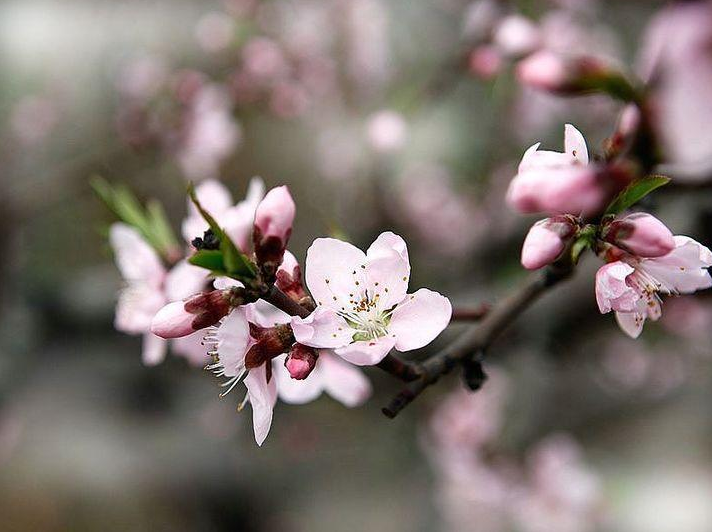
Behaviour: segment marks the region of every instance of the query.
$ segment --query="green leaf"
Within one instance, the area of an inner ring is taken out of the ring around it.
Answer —
[[[615,198],[606,210],[606,214],[611,214],[615,215],[629,208],[656,189],[665,185],[670,181],[670,178],[660,175],[652,175],[639,179],[632,183]]]
[[[223,258],[222,252],[218,250],[198,250],[195,254],[188,258],[188,262],[196,266],[210,270],[216,273],[227,273]]]
[[[252,264],[246,256],[239,250],[213,217],[203,208],[198,199],[192,182],[188,188],[188,194],[191,200],[201,215],[206,221],[215,235],[220,239],[220,250],[225,269],[228,275],[237,279],[254,279],[256,276],[256,272]]]
[[[584,251],[593,247],[596,239],[596,226],[589,224],[580,229],[571,248],[571,257],[573,264],[577,264]]]
[[[156,239],[166,248],[173,248],[178,247],[178,243],[168,220],[164,209],[161,203],[151,199],[146,206],[146,211],[149,221],[150,228]]]

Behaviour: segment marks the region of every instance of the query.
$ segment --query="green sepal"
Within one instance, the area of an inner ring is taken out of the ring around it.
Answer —
[[[227,275],[238,280],[248,280],[256,278],[256,271],[254,266],[251,262],[237,247],[213,217],[203,208],[198,199],[192,182],[188,188],[188,194],[192,202],[203,218],[209,225],[211,230],[220,239],[220,250],[209,250],[220,254],[223,268],[221,272],[213,271],[217,274]],[[215,261],[214,256],[211,260]],[[200,264],[195,264],[202,267]]]

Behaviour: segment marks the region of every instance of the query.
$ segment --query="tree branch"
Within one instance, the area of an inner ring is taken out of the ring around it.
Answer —
[[[573,271],[573,265],[568,261],[562,261],[554,264],[543,271],[532,275],[520,289],[495,306],[491,310],[478,325],[470,329],[439,353],[418,364],[412,364],[412,372],[421,376],[410,383],[382,410],[387,417],[393,418],[429,386],[434,383],[443,375],[447,374],[457,365],[464,361],[483,356],[488,347],[508,326],[542,294],[552,287],[570,276]]]
[[[451,320],[454,321],[479,321],[484,318],[491,308],[491,304],[483,303],[478,306],[473,308],[459,308],[453,309]]]

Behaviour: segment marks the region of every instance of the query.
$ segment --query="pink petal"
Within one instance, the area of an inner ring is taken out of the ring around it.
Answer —
[[[213,286],[215,289],[222,290],[234,287],[244,287],[243,283],[237,280],[227,277],[216,277],[213,282]]]
[[[635,269],[629,265],[620,261],[617,261],[606,264],[599,269],[596,275],[595,287],[596,299],[601,313],[606,313],[612,310],[627,312],[635,310],[638,301],[641,297],[631,287],[626,284],[626,280],[628,276],[634,273]]]
[[[223,321],[220,325],[217,332],[217,351],[220,362],[224,369],[225,376],[230,377],[236,376],[244,364],[244,359],[251,340],[246,312],[242,306],[232,311]]]
[[[333,350],[336,354],[345,360],[353,364],[361,366],[368,365],[374,365],[381,361],[395,345],[395,339],[391,336],[386,336],[373,340],[359,341],[346,346]]]
[[[256,443],[261,446],[266,438],[270,430],[273,416],[273,409],[277,399],[277,384],[274,375],[268,384],[266,377],[266,365],[263,364],[258,367],[250,370],[244,381],[248,391],[249,399],[253,414],[253,426]]]
[[[305,345],[318,348],[334,348],[346,346],[352,341],[354,331],[347,323],[345,319],[329,308],[319,307],[306,318],[294,317],[291,318],[291,323],[296,341]]]
[[[258,300],[258,301],[250,305],[251,313],[249,317],[250,321],[264,327],[273,327],[279,324],[285,324],[289,323],[292,317],[264,300]]]
[[[160,363],[164,360],[168,344],[165,340],[151,333],[146,333],[143,337],[143,342],[142,357],[143,363],[147,366],[154,366]]]
[[[204,209],[208,212],[220,222],[220,217],[232,206],[232,198],[228,189],[219,181],[213,179],[209,179],[200,183],[195,190],[197,197]],[[185,240],[189,243],[197,237],[202,237],[204,232],[208,229],[208,224],[204,221],[202,217],[190,200],[188,202],[188,208],[189,216],[183,221],[182,228],[182,233]]]
[[[175,301],[185,299],[204,290],[208,281],[207,270],[193,265],[184,260],[172,268],[165,279],[164,291],[168,300]]]
[[[638,338],[642,332],[645,319],[644,315],[637,312],[617,312],[615,313],[616,319],[622,331],[632,338]]]
[[[277,379],[277,387],[279,396],[282,401],[291,404],[304,404],[312,401],[316,399],[320,396],[324,389],[321,354],[315,368],[309,376],[303,380],[292,379],[284,365],[286,355],[282,355],[274,359],[274,363],[275,370],[273,374]]]
[[[343,360],[326,351],[321,351],[317,366],[320,370],[324,388],[329,395],[349,408],[359,406],[370,397],[372,390],[371,384],[362,371],[352,366]],[[311,375],[305,382],[312,378]]]
[[[111,226],[109,238],[110,244],[114,252],[117,265],[124,279],[130,283],[140,282],[155,286],[159,286],[163,281],[165,270],[157,253],[134,228],[122,223],[116,223]]]
[[[155,314],[161,309],[166,302],[164,295],[159,289],[146,284],[133,284],[120,292],[117,304],[114,325],[117,330],[129,334],[141,334],[149,331]]]
[[[420,348],[432,342],[445,328],[450,321],[452,310],[450,302],[447,298],[436,292],[423,288],[410,295],[394,309],[388,329],[389,334],[394,335],[396,339],[395,348],[400,351],[407,351]]]
[[[183,357],[193,366],[198,367],[204,367],[211,360],[207,353],[208,350],[204,344],[205,331],[199,331],[191,335],[171,340],[171,346],[173,353]]]
[[[589,162],[588,153],[586,143],[584,138],[580,131],[570,124],[565,124],[565,153],[570,155],[586,166]]]
[[[373,299],[377,293],[379,297],[378,303],[380,309],[389,309],[401,301],[406,296],[410,271],[410,266],[406,244],[401,237],[391,232],[384,232],[377,238],[369,248],[366,255],[366,280],[369,296]]]
[[[673,251],[663,257],[648,259],[641,262],[640,268],[661,283],[664,291],[671,293],[689,293],[712,287],[712,279],[707,269],[712,263],[712,254],[709,249],[689,237],[681,236],[674,237],[676,247]]]
[[[363,284],[362,266],[365,266],[366,257],[363,252],[351,244],[332,238],[317,238],[307,251],[306,266],[306,283],[316,303],[339,311],[343,307],[352,306],[349,302],[351,298],[350,294],[358,294]]]

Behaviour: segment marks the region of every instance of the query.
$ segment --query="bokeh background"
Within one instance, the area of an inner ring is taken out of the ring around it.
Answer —
[[[5,0],[0,7],[0,219],[4,234],[0,264],[0,529],[11,531],[239,530],[250,531],[556,531],[703,532],[712,530],[712,359],[710,355],[711,300],[704,294],[666,303],[665,318],[636,341],[624,337],[610,317],[598,314],[593,291],[596,257],[588,257],[573,280],[536,303],[493,347],[486,368],[493,377],[480,395],[465,394],[457,374],[445,379],[391,422],[379,410],[400,385],[377,370],[368,371],[375,393],[364,406],[350,411],[326,396],[306,406],[278,405],[271,434],[262,449],[253,444],[250,412],[236,413],[237,395],[220,400],[216,379],[175,355],[151,369],[140,364],[140,339],[113,331],[114,304],[121,282],[105,238],[112,217],[88,186],[92,175],[129,185],[141,199],[161,199],[176,229],[185,214],[185,182],[219,178],[241,199],[251,176],[261,175],[269,185],[289,184],[298,208],[291,248],[300,260],[313,237],[339,234],[364,247],[382,230],[393,229],[409,242],[414,287],[428,286],[450,296],[457,307],[494,301],[523,279],[518,250],[531,221],[507,210],[503,197],[523,150],[536,141],[559,150],[565,121],[577,125],[595,152],[614,128],[621,106],[601,96],[560,99],[519,86],[512,75],[513,59],[533,45],[597,55],[636,73],[650,22],[685,6],[643,1],[289,0]],[[673,187],[648,205],[675,231],[711,243],[712,200],[704,187]],[[694,103],[712,74],[712,46],[706,47],[680,91]],[[710,97],[683,123],[690,128],[710,117]],[[712,132],[698,133],[695,155],[709,156]],[[455,324],[429,349],[437,349],[463,328]],[[697,31],[683,16],[674,30],[680,35]]]

